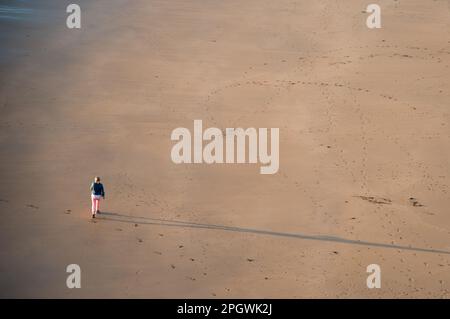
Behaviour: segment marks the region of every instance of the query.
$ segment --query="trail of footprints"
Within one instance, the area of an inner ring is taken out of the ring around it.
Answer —
[[[320,54],[314,56],[298,57],[297,62],[302,65],[311,60],[324,59],[332,58],[326,54],[336,53],[345,50],[356,50],[393,49],[405,51],[409,53],[400,53],[396,52],[390,55],[386,53],[360,55],[356,54],[357,58],[361,60],[369,58],[382,57],[387,57],[391,58],[395,57],[412,59],[411,58],[426,60],[435,60],[438,64],[443,61],[435,55],[442,54],[450,55],[450,48],[443,48],[435,50],[431,50],[427,47],[411,46],[402,46],[385,44],[386,40],[382,40],[383,44],[372,46],[353,46],[324,51]],[[210,92],[203,103],[206,111],[209,112],[211,99],[216,95],[221,93],[225,90],[250,85],[263,86],[275,88],[285,88],[292,85],[327,86],[341,87],[346,89],[360,92],[377,94],[383,99],[395,101],[396,102],[400,100],[391,94],[372,92],[369,88],[353,87],[344,83],[320,81],[276,80],[275,82],[266,80],[248,80],[242,79],[216,89]],[[339,58],[347,60],[343,62],[333,62],[330,64],[344,64],[351,63],[351,55],[346,55]],[[426,56],[411,55],[409,51],[418,52],[424,52]],[[241,78],[246,78],[249,73],[245,72]],[[252,70],[262,65],[258,65],[248,68]],[[216,124],[212,114],[209,119]],[[258,111],[264,112],[267,105]],[[269,65],[266,61],[262,66]],[[277,94],[281,93],[278,90]],[[287,60],[280,60],[282,62]]]
[[[273,88],[277,90],[275,95],[272,95],[263,106],[254,113],[264,113],[272,105],[275,98],[281,94],[283,89],[287,89],[298,85],[305,86],[313,86],[319,88],[321,93],[325,98],[328,104],[326,111],[326,115],[328,123],[328,131],[330,131],[334,124],[332,116],[333,102],[330,96],[330,91],[326,91],[326,88],[343,88],[355,93],[374,94],[386,100],[399,103],[399,99],[391,94],[382,93],[378,93],[370,89],[361,87],[355,87],[345,83],[339,82],[318,81],[284,80],[276,80],[272,81],[264,80],[248,80],[243,79],[218,88],[212,91],[207,97],[205,103],[206,107],[206,111],[210,111],[210,104],[213,96],[224,92],[225,90],[247,86],[257,86]],[[382,40],[383,44],[374,46],[360,46],[341,48],[334,50],[325,51],[320,55],[309,57],[298,57],[299,65],[305,64],[309,60],[314,59],[331,58],[325,54],[336,53],[343,50],[354,50],[373,49],[374,47],[378,49],[400,50],[408,52],[413,51],[417,54],[403,53],[396,52],[392,54],[381,53],[377,54],[357,55],[358,59],[381,57],[417,58],[424,60],[428,59],[440,63],[442,60],[434,55],[439,54],[450,54],[450,52],[443,49],[432,51],[428,48],[424,47],[410,46],[402,46],[385,44],[386,40]],[[367,160],[369,158],[368,149],[367,126],[369,119],[365,117],[357,98],[355,94],[352,94],[352,101],[360,118],[360,128],[362,144],[361,175],[363,179],[361,185],[361,189],[370,194],[368,187]],[[356,182],[356,177],[348,165],[348,162],[339,151],[338,155],[347,172],[350,172],[353,178]],[[375,196],[360,196],[360,198],[375,203],[388,203],[379,201]],[[414,199],[410,199],[412,207],[423,207]],[[315,207],[319,206],[318,201],[311,196],[309,196]],[[344,63],[350,63],[351,56],[346,55],[338,58],[348,59]],[[299,181],[293,181],[295,187],[300,188]],[[418,52],[422,52],[427,55],[417,55]],[[242,115],[237,122],[246,116]],[[401,102],[409,107],[409,104]],[[336,144],[336,137],[333,142]],[[263,64],[265,67],[268,63]]]
[[[369,94],[376,94],[386,100],[397,102],[397,98],[391,95],[383,93],[378,93],[366,88],[357,87],[353,87],[345,83],[321,81],[287,80],[277,80],[273,81],[263,80],[248,80],[242,79],[215,90],[211,91],[204,102],[205,111],[209,112],[211,107],[209,104],[214,96],[221,93],[225,90],[247,86],[257,86],[275,88],[277,93],[270,96],[267,101],[261,108],[254,112],[267,112],[268,108],[272,105],[275,99],[286,89],[295,86],[310,86],[321,88],[321,92],[328,104],[326,111],[326,115],[328,123],[328,132],[332,129],[334,122],[332,117],[333,105],[333,101],[330,95],[330,91],[323,90],[330,87],[346,89],[355,92]],[[118,196],[135,197],[138,203],[148,207],[159,207],[161,211],[170,210],[169,204],[165,201],[156,197],[142,189],[136,189],[131,179],[125,172],[116,177],[122,180],[120,188],[114,189]],[[392,57],[428,59],[435,60],[439,63],[441,60],[434,55],[441,53],[450,55],[450,51],[442,49],[438,51],[432,52],[427,48],[410,46],[402,47],[395,45],[377,45],[376,48],[385,49],[398,49],[420,51],[426,53],[426,56],[421,56],[406,54],[395,53],[390,55],[384,54],[376,54],[362,55],[357,58],[362,59],[384,56]],[[360,128],[363,145],[362,171],[363,181],[361,188],[367,190],[367,176],[366,172],[367,162],[367,146],[366,119],[365,119],[359,103],[354,95],[352,95],[353,103],[356,107],[356,112],[359,114],[361,126]],[[343,50],[354,49],[373,49],[369,46],[358,46],[336,49],[323,52],[323,54],[307,58],[303,57],[297,58],[300,63],[306,62],[309,59],[315,59],[330,58],[324,54],[336,53]],[[376,196],[358,195],[356,197],[373,204],[380,205],[392,205],[391,199]],[[414,197],[409,197],[408,202],[411,207],[419,208],[424,206],[419,200]],[[284,178],[289,179],[293,185],[300,190],[301,186],[298,181],[293,180],[284,173],[282,173]],[[346,55],[341,58],[346,61],[336,62],[330,64],[344,64],[351,63],[350,56]],[[320,207],[319,201],[311,195],[309,195],[311,201],[314,207]],[[39,210],[39,206],[32,204],[26,204],[24,207],[35,210]],[[4,199],[0,199],[0,204],[8,204],[10,200]],[[253,263],[255,259],[250,257],[245,259],[248,263]],[[172,263],[168,266],[173,270],[177,269],[176,265]],[[190,276],[186,278],[192,281],[197,281],[196,277]],[[65,209],[64,214],[71,214],[72,209]],[[180,243],[177,248],[182,250],[186,247]],[[152,252],[160,257],[163,253],[159,251]],[[338,153],[342,162],[347,164],[347,161]],[[204,266],[203,276],[207,276],[207,268]],[[138,237],[136,242],[141,243],[144,242],[142,238]],[[195,258],[187,257],[190,262],[196,262]],[[243,115],[236,120],[237,125],[245,115]],[[203,255],[205,255],[206,247],[202,247]],[[215,121],[213,115],[209,119],[214,123]],[[114,230],[122,232],[123,228],[117,228]],[[164,237],[164,234],[159,234],[160,239]],[[303,192],[307,193],[306,188],[303,188]],[[345,166],[348,172],[348,164],[343,166]],[[184,259],[184,254],[179,255]],[[216,296],[215,291],[211,295]],[[138,223],[133,226],[137,227]],[[270,278],[265,277],[266,280]]]

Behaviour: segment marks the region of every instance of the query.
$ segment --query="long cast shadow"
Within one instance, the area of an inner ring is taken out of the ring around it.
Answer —
[[[167,226],[189,228],[212,229],[244,233],[249,233],[273,236],[295,238],[309,240],[323,241],[357,245],[377,247],[394,249],[407,250],[419,252],[423,252],[443,254],[450,254],[449,251],[435,249],[419,248],[415,247],[380,243],[347,239],[333,236],[315,235],[308,235],[296,233],[286,233],[267,230],[263,230],[219,225],[190,222],[174,220],[123,215],[115,213],[103,212],[97,217],[104,220],[114,221],[126,223]]]

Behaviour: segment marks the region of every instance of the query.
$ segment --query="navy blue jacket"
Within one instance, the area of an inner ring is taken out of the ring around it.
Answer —
[[[105,195],[104,188],[102,184],[100,183],[94,183],[96,182],[92,183],[90,189],[92,194],[95,195],[101,195],[103,198]]]

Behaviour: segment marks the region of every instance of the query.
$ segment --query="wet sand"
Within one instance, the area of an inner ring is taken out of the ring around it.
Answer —
[[[382,9],[382,29],[368,30],[364,1],[267,1],[201,1],[195,0],[151,1],[78,1],[82,8],[82,29],[70,30],[65,27],[65,2],[6,1],[0,8],[0,168],[0,297],[119,298],[450,298],[450,239],[449,190],[450,13],[448,1],[378,1]],[[175,165],[170,158],[172,130],[178,127],[192,128],[194,119],[201,119],[206,127],[280,127],[280,171],[273,175],[259,175],[259,164],[203,165]],[[94,222],[90,218],[89,186],[95,174],[102,177],[107,196],[101,207],[103,213]],[[66,288],[66,266],[75,262],[82,268],[82,289]],[[366,268],[370,263],[381,265],[382,288],[368,290]]]

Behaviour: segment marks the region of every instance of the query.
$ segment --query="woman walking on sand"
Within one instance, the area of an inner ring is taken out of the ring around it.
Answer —
[[[91,185],[90,189],[91,191],[92,211],[92,218],[95,218],[97,213],[100,213],[99,208],[99,203],[101,198],[105,199],[105,194],[103,185],[100,182],[100,177],[95,177],[94,181]]]

